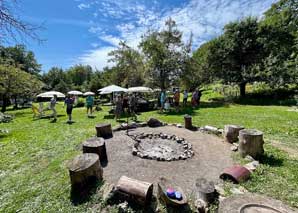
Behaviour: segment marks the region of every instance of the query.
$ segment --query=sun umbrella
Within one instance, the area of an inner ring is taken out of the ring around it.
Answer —
[[[153,90],[151,88],[147,87],[131,87],[129,88],[128,88],[127,92],[153,92]]]
[[[69,91],[68,94],[73,95],[83,95],[83,93],[79,91],[73,90],[75,91]]]
[[[65,98],[65,95],[63,93],[55,91],[51,91],[43,93],[42,93],[36,96],[38,97],[47,98],[51,98],[55,95],[57,95],[58,98]]]
[[[128,90],[126,89],[115,85],[112,85],[105,87],[97,91],[100,91],[100,94],[108,94],[116,92],[125,92]]]
[[[88,95],[94,96],[96,94],[92,92],[86,92],[82,95],[86,96],[90,96]]]

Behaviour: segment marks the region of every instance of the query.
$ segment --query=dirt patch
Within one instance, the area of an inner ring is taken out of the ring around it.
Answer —
[[[297,149],[292,148],[287,146],[287,145],[282,144],[281,142],[275,141],[271,141],[270,144],[279,149],[285,152],[289,155],[290,158],[298,159],[298,154]]]
[[[143,159],[133,155],[131,151],[134,145],[135,141],[124,133],[127,133],[125,131],[115,132],[113,138],[106,140],[106,146],[108,158],[108,163],[104,170],[104,178],[107,182],[115,184],[119,179],[123,175],[133,178],[154,183],[156,184],[160,176],[162,176],[174,182],[181,187],[182,187],[187,194],[191,193],[194,187],[196,178],[204,178],[216,182],[220,181],[219,176],[223,169],[233,165],[230,148],[230,144],[224,143],[223,140],[218,137],[212,135],[204,134],[200,132],[193,132],[185,129],[169,126],[153,128],[146,127],[144,128],[139,128],[129,133],[130,134],[139,134],[144,132],[156,134],[162,132],[169,135],[175,135],[183,138],[192,144],[192,149],[195,153],[193,157],[185,160],[173,161],[168,162]]]

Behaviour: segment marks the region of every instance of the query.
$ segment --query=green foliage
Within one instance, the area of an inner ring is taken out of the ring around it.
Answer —
[[[188,48],[183,43],[181,39],[182,33],[177,28],[175,21],[171,19],[166,21],[166,29],[160,32],[149,32],[149,34],[145,36],[140,44],[140,46],[145,56],[147,63],[147,73],[146,73],[149,78],[149,85],[163,89],[170,87],[177,79],[185,68],[186,55],[188,52]]]
[[[17,45],[13,47],[6,47],[0,46],[0,64],[6,62],[4,63],[8,63],[13,66],[18,67],[22,70],[31,74],[35,74],[35,75],[39,73],[41,69],[41,65],[37,63],[33,52],[32,51],[28,51],[24,45]]]
[[[120,86],[121,85],[127,87],[139,86],[143,85],[145,81],[144,78],[145,67],[143,59],[143,56],[136,50],[130,47],[124,42],[120,42],[118,49],[115,50],[110,52],[109,56],[113,57],[108,61],[114,62],[116,64],[113,68],[113,72],[115,73],[113,81],[118,82]]]

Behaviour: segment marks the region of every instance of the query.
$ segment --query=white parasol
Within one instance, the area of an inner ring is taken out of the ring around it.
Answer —
[[[79,91],[73,90],[75,91],[69,91],[68,94],[71,95],[83,95],[83,93]]]
[[[143,93],[149,92],[153,92],[153,90],[151,88],[147,87],[132,87],[128,88],[127,92],[145,92]]]
[[[93,96],[95,95],[95,93],[88,91],[90,92],[86,92],[82,95],[86,96],[90,96],[88,95]]]
[[[38,97],[47,98],[51,98],[55,96],[53,95],[57,95],[58,98],[65,98],[65,95],[63,93],[55,91],[51,91],[43,93],[42,93],[36,96]]]
[[[127,89],[114,85],[110,85],[110,86],[105,87],[97,91],[100,91],[100,94],[110,94],[116,92],[127,92]]]

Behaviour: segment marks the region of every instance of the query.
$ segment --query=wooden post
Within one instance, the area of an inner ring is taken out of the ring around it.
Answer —
[[[253,129],[244,129],[239,132],[239,147],[238,149],[241,156],[244,157],[247,155],[249,155],[255,159],[256,159],[261,155],[264,153],[263,145],[264,143],[263,137],[263,133],[260,131]]]
[[[150,202],[152,197],[153,189],[153,184],[151,183],[141,181],[126,177],[127,176],[122,176],[119,180],[115,188],[115,193],[123,199],[136,202],[139,204],[144,205],[148,205]]]
[[[107,160],[106,148],[105,144],[105,140],[103,138],[99,137],[94,137],[89,139],[88,139],[84,142],[83,143],[83,153],[93,153],[98,154],[99,158],[100,158],[100,162],[103,162]]]
[[[112,129],[111,124],[107,124],[103,123],[105,124],[98,124],[95,126],[97,134],[97,137],[109,138],[113,137]]]
[[[203,178],[200,178],[196,180],[196,199],[200,199],[205,202],[209,205],[211,203],[215,201],[216,197],[216,192],[215,187],[213,182],[207,181],[207,180]]]
[[[192,123],[192,117],[189,115],[185,115],[184,118],[185,123],[185,127],[186,129],[190,129],[191,130],[193,128]]]
[[[87,195],[97,182],[102,180],[102,178],[103,172],[99,162],[99,158],[97,154],[89,153],[87,154],[82,154],[74,158],[70,164],[69,165],[69,172],[71,184],[71,188],[72,196],[77,194],[82,195]]]
[[[226,142],[233,143],[238,141],[239,131],[245,128],[243,126],[233,125],[226,125],[225,124],[224,129],[223,135]]]

